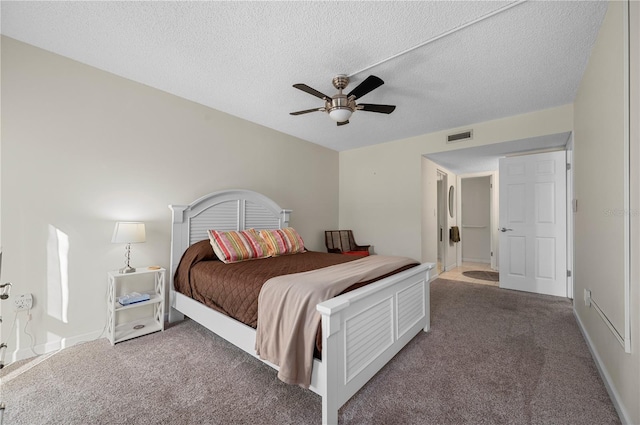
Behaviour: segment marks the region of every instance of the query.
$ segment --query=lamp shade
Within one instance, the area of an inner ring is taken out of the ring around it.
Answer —
[[[332,119],[338,122],[342,122],[347,121],[350,117],[352,113],[352,110],[346,107],[337,107],[330,110],[329,114]]]
[[[116,222],[112,238],[112,243],[138,243],[145,242],[146,238],[144,222]]]

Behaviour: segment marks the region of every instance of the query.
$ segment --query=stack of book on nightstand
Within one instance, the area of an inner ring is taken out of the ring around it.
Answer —
[[[135,292],[128,294],[118,297],[117,299],[120,304],[124,306],[131,304],[149,300],[150,299],[150,295],[145,293],[142,294]]]

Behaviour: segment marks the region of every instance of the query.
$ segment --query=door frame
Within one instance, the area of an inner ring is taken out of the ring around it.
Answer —
[[[490,177],[490,222],[491,230],[490,235],[491,267],[492,270],[499,270],[498,249],[499,251],[498,236],[498,214],[499,210],[498,183],[498,170],[485,172],[462,174],[457,176],[457,185],[458,189],[456,197],[456,213],[457,217],[462,217],[462,179],[481,177]],[[461,240],[457,245],[456,251],[458,260],[457,265],[462,267],[462,245],[464,242],[464,230],[460,224]]]
[[[566,200],[567,204],[566,211],[566,250],[567,282],[567,298],[574,300],[574,280],[573,276],[574,272],[574,216],[577,206],[574,195],[573,180],[573,157],[574,135],[572,131],[565,147],[567,168],[566,181]]]
[[[439,168],[436,168],[436,185],[440,182],[441,190],[437,200],[437,227],[436,234],[438,242],[437,252],[440,252],[441,268],[438,273],[446,272],[447,256],[446,242],[448,239],[446,232],[448,228],[448,174]],[[441,236],[440,231],[441,222],[444,222],[442,233],[442,242],[440,239]]]

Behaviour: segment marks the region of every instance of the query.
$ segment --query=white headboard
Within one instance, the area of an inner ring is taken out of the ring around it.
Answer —
[[[188,205],[168,205],[172,212],[171,264],[170,271],[171,288],[173,289],[173,278],[179,262],[186,249],[194,243],[208,238],[207,231],[211,229],[222,230],[243,230],[251,228],[262,229],[275,229],[288,227],[291,210],[283,209],[270,199],[259,193],[247,190],[226,190],[209,194],[200,198]]]

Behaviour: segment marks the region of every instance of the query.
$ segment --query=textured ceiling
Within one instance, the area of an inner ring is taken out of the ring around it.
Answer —
[[[1,34],[245,119],[336,150],[350,149],[566,104],[573,101],[608,2],[558,1],[526,1],[471,25],[466,25],[513,2],[424,1],[418,2],[1,2]],[[301,82],[329,95],[336,93],[330,82],[334,74],[354,74],[347,92],[372,73],[383,79],[386,84],[360,99],[364,102],[398,105],[392,115],[356,111],[347,125],[339,127],[322,111],[294,117],[289,112],[323,106],[321,100],[291,87]],[[459,27],[463,28],[364,72],[359,71]]]

